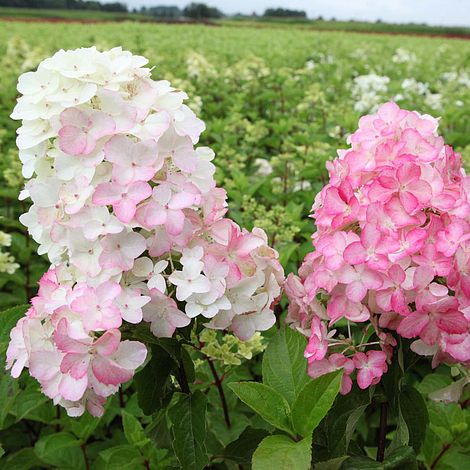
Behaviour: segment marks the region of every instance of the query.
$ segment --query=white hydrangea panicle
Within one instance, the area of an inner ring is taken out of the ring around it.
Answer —
[[[24,175],[28,180],[19,197],[33,201],[30,210],[19,218],[39,246],[38,252],[49,257],[52,267],[42,278],[31,308],[12,331],[7,365],[17,377],[25,366],[39,382],[44,393],[75,417],[86,410],[95,415],[101,415],[106,398],[117,391],[146,360],[146,346],[139,342],[121,338],[121,326],[126,323],[134,325],[144,321],[155,335],[167,338],[199,316],[208,328],[231,330],[243,340],[274,325],[273,306],[280,294],[283,272],[276,252],[267,246],[267,238],[262,230],[245,231],[225,216],[227,209],[226,192],[215,184],[214,152],[206,147],[195,147],[205,125],[184,102],[188,96],[165,80],[153,81],[145,58],[117,48],[102,52],[92,47],[68,51],[61,50],[41,63],[36,71],[23,74],[18,83],[19,98],[11,118],[22,120],[17,139]]]

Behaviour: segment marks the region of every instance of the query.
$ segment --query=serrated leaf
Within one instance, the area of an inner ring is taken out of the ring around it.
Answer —
[[[150,439],[146,436],[141,424],[137,418],[128,412],[122,409],[122,420],[123,424],[124,434],[129,444],[133,445],[140,449],[150,442]]]
[[[293,428],[291,423],[290,410],[289,405],[282,395],[274,389],[264,384],[253,382],[236,382],[228,384],[232,390],[244,403],[250,407],[266,421],[279,429],[287,432],[293,435]]]
[[[399,408],[408,429],[409,437],[409,443],[417,453],[420,449],[425,437],[427,427],[429,422],[429,418],[426,404],[421,394],[415,389],[411,387],[405,387],[399,395]]]
[[[265,438],[260,444],[253,455],[252,466],[252,470],[265,470],[282,469],[309,470],[311,467],[311,438],[306,438],[297,443],[287,436],[283,435],[273,435]]]
[[[304,437],[311,436],[312,432],[326,415],[332,406],[340,388],[342,376],[342,371],[336,371],[316,378],[305,385],[294,403],[292,411],[292,421],[296,432]]]
[[[143,412],[147,415],[149,415],[161,408],[165,398],[170,389],[170,375],[172,371],[177,365],[174,360],[167,351],[160,346],[156,345],[152,345],[151,350],[152,355],[150,361],[140,372],[135,375],[135,382],[137,390],[138,399],[138,403]]]
[[[196,470],[203,469],[209,461],[205,446],[206,430],[206,413],[207,399],[201,391],[197,391],[191,395],[180,393],[175,393],[173,404],[168,411],[168,416],[171,423],[171,430],[173,437],[173,448],[177,458],[183,470]]]
[[[47,397],[39,391],[39,385],[34,384],[37,389],[36,391],[33,387],[29,387],[28,389],[21,391],[19,396],[15,403],[14,409],[12,411],[15,415],[17,421],[22,420],[39,407],[49,402],[49,398]]]
[[[246,465],[250,464],[254,452],[260,443],[269,433],[265,430],[251,428],[253,427],[247,427],[239,437],[225,448],[224,457],[237,463]]]
[[[118,446],[115,446],[100,452],[99,457],[93,465],[93,470],[132,470],[140,468],[143,468],[144,458],[135,447],[128,445],[122,445]]]
[[[334,457],[340,457],[348,453],[348,449],[350,441],[358,421],[371,401],[371,394],[367,391],[360,391],[357,387],[348,394],[344,396],[340,395],[337,399],[335,405],[327,416],[323,426],[323,431],[326,435],[328,451],[329,456]]]
[[[27,447],[13,454],[8,456],[2,463],[2,468],[5,470],[28,470],[32,468],[37,468],[43,465],[35,453],[33,448]]]
[[[81,443],[72,435],[66,432],[60,432],[42,437],[35,445],[35,453],[40,460],[45,463],[63,469],[72,469],[76,470],[85,468],[85,464],[81,447]]]
[[[416,459],[416,455],[412,447],[407,446],[403,446],[396,449],[387,457],[383,463],[384,470],[396,470],[398,469],[415,470],[418,468]]]
[[[271,340],[264,354],[262,366],[263,376],[263,382],[267,385],[276,390],[286,399],[289,405],[292,405],[305,384],[310,381],[307,371],[307,362],[304,356],[304,353],[307,342],[304,336],[290,328],[282,328]]]

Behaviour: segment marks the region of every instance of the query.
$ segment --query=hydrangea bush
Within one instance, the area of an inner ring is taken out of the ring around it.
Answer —
[[[265,301],[278,296],[282,278],[279,267],[260,230],[243,231],[227,219],[224,191],[216,188],[213,177],[230,195],[230,218],[245,228],[263,227],[287,272],[297,272],[300,262],[311,249],[312,225],[305,208],[328,181],[325,163],[356,125],[359,112],[375,112],[381,103],[390,99],[410,108],[442,115],[440,132],[458,148],[467,145],[465,122],[466,72],[460,58],[467,45],[449,40],[436,48],[434,40],[385,36],[376,38],[296,31],[228,29],[130,24],[46,26],[9,23],[0,34],[7,38],[6,65],[1,72],[3,128],[0,132],[0,177],[4,180],[1,228],[7,232],[8,264],[13,274],[0,273],[1,305],[16,306],[0,313],[0,352],[13,372],[0,375],[0,467],[5,468],[191,468],[278,468],[351,470],[357,468],[431,468],[437,470],[468,467],[469,371],[454,351],[465,349],[465,334],[443,332],[441,322],[423,308],[430,295],[458,297],[457,311],[464,314],[462,288],[452,288],[451,277],[438,274],[424,288],[410,289],[420,265],[412,256],[396,257],[374,250],[407,273],[401,287],[409,312],[381,307],[371,298],[396,278],[370,263],[369,221],[347,222],[348,202],[338,205],[329,227],[320,225],[314,243],[317,253],[306,257],[318,272],[326,252],[338,248],[325,233],[351,232],[344,241],[367,253],[366,259],[328,261],[327,277],[346,271],[368,284],[364,299],[353,302],[346,297],[363,288],[342,278],[330,292],[321,286],[315,294],[304,267],[284,285],[289,297],[276,307],[276,325],[271,310]],[[434,119],[400,110],[400,124],[387,123],[396,106],[388,105],[375,118],[365,117],[367,136],[351,145],[361,158],[346,157],[328,186],[337,187],[340,201],[354,195],[364,211],[365,199],[358,190],[343,190],[344,169],[367,185],[383,170],[388,177],[404,157],[398,142],[409,144],[401,128],[408,125],[433,147],[441,148],[427,127]],[[10,114],[18,95],[14,85],[19,74],[34,69],[59,44],[69,48],[91,43],[104,50],[118,43],[151,58],[172,84],[152,81],[144,59],[116,49],[103,53],[90,49],[59,54],[21,78],[19,104],[15,112],[24,115],[16,150]],[[458,218],[466,220],[464,213],[434,203],[451,199],[442,197],[419,200],[425,207],[410,216],[415,222],[397,228],[400,234],[427,227],[431,214],[440,215],[446,227]],[[397,329],[399,323],[418,312],[428,314],[430,328],[409,339]],[[430,164],[420,160],[420,180],[428,181],[432,167],[447,189],[442,151]],[[215,174],[210,150],[194,146],[203,125],[193,114],[203,117],[208,128],[203,137],[222,157]],[[330,319],[332,295],[343,290],[352,315],[340,306]],[[379,208],[396,209],[377,188]],[[381,247],[397,231],[378,231]],[[439,339],[428,345],[429,333],[437,322]],[[36,283],[50,262],[50,267],[35,298]],[[428,97],[441,98],[442,111],[428,103]],[[26,46],[8,37],[17,30]],[[369,270],[381,277],[383,286],[370,287],[376,278]],[[15,202],[25,178],[29,180],[19,202]],[[443,254],[454,263],[464,239],[454,254]],[[367,89],[374,77],[385,85]],[[27,229],[41,245],[39,256]],[[67,408],[68,416],[43,393]],[[433,353],[434,360],[411,351],[415,351]],[[403,204],[401,190],[391,197]],[[379,183],[390,193],[386,178]]]
[[[348,393],[351,389],[353,372],[361,389],[377,384],[391,362],[398,338],[414,339],[410,348],[419,355],[432,356],[433,368],[442,363],[467,365],[470,360],[470,290],[468,277],[470,258],[470,180],[463,171],[460,157],[438,134],[438,119],[405,110],[391,102],[381,106],[376,114],[361,117],[358,130],[348,138],[350,149],[338,151],[339,157],[328,165],[330,181],[317,196],[312,209],[317,229],[312,238],[315,251],[307,255],[297,275],[290,274],[286,283],[286,291],[290,299],[288,322],[310,338],[304,355],[308,358],[310,376],[316,377],[341,368],[343,372],[341,392]],[[348,335],[340,334],[335,326],[346,323]]]
[[[28,179],[20,199],[31,198],[33,205],[20,219],[39,246],[39,253],[49,256],[51,267],[40,280],[38,295],[31,300],[31,308],[12,330],[6,365],[17,378],[26,366],[48,397],[67,409],[68,415],[79,416],[86,408],[92,415],[101,416],[106,398],[117,391],[146,360],[147,348],[142,342],[122,338],[123,332],[144,321],[158,338],[172,337],[176,329],[188,326],[193,318],[200,317],[207,328],[232,331],[242,340],[250,339],[255,332],[269,329],[275,322],[273,306],[280,293],[283,271],[276,252],[267,245],[267,237],[261,229],[245,231],[227,217],[226,192],[215,185],[212,149],[195,146],[205,125],[184,102],[188,95],[163,80],[152,81],[146,59],[118,48],[103,53],[93,47],[68,51],[61,50],[41,63],[36,71],[23,74],[18,81],[19,99],[11,117],[22,121],[17,140],[24,177]]]

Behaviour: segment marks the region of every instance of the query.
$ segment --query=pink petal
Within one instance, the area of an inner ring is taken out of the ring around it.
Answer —
[[[355,281],[347,285],[346,290],[346,294],[349,299],[353,302],[360,302],[365,297],[367,293],[367,289],[364,284],[360,281]]]
[[[133,218],[135,214],[136,210],[136,203],[131,200],[126,198],[117,203],[113,205],[114,212],[116,216],[121,222],[125,223],[129,223]]]
[[[150,185],[146,182],[138,181],[131,184],[128,190],[127,195],[128,198],[136,203],[138,203],[146,199],[152,195],[152,189]]]
[[[59,148],[65,153],[71,155],[80,155],[84,153],[87,147],[87,136],[82,130],[77,127],[70,125],[62,127],[59,131]]]
[[[107,331],[94,343],[97,353],[104,356],[108,356],[112,354],[118,350],[121,338],[121,334],[119,330],[115,329],[112,329]]]
[[[92,200],[93,203],[99,205],[109,205],[121,200],[124,188],[120,186],[115,183],[100,183],[97,187],[93,195]]]
[[[97,356],[92,364],[92,369],[93,373],[98,381],[106,385],[119,385],[122,383],[126,382],[132,378],[133,372],[125,369],[114,363],[110,360],[99,356]]]
[[[185,218],[184,213],[180,210],[168,210],[165,225],[167,229],[169,234],[174,236],[179,235],[183,231]]]
[[[344,259],[347,263],[354,265],[363,263],[367,260],[367,255],[366,251],[361,242],[354,242],[345,248],[343,255]]]
[[[428,325],[429,321],[429,317],[424,314],[415,313],[403,318],[403,319],[397,329],[397,332],[402,336],[406,338],[412,338],[420,335],[424,328]]]
[[[457,334],[466,333],[468,330],[468,323],[465,317],[462,313],[456,311],[454,312],[449,312],[441,314],[437,322],[439,329],[446,332],[450,334]]]
[[[63,398],[70,401],[76,401],[80,400],[83,396],[87,388],[88,384],[88,379],[86,375],[80,379],[75,379],[70,375],[64,375],[60,381],[59,386],[59,391]]]

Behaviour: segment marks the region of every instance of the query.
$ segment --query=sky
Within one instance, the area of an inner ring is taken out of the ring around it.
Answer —
[[[453,25],[470,26],[470,0],[283,0],[148,0],[121,0],[130,7],[162,5],[174,5],[183,7],[192,1],[199,1],[218,8],[224,13],[231,14],[239,12],[249,14],[255,12],[261,15],[267,7],[280,7],[305,10],[310,18],[322,16],[326,19],[334,18],[345,20],[351,19],[373,21],[380,19],[386,22],[407,22],[426,23],[436,25]]]

